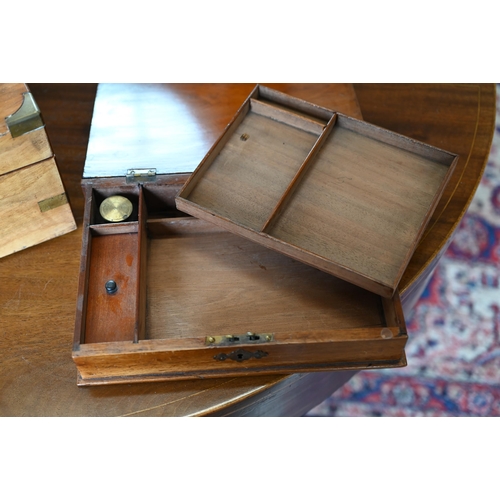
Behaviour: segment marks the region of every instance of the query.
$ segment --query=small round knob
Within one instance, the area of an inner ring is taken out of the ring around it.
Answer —
[[[105,284],[105,288],[107,293],[110,294],[114,294],[117,290],[118,288],[116,282],[113,280],[108,280]]]
[[[133,205],[131,201],[122,196],[115,195],[107,198],[102,202],[99,208],[99,212],[104,219],[109,222],[122,222],[129,218],[133,210]]]

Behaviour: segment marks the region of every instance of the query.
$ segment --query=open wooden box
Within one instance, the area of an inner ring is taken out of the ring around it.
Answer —
[[[223,134],[195,171],[177,197],[177,206],[180,210],[218,225],[223,228],[385,297],[392,296],[458,160],[458,156],[344,115],[311,104],[262,86],[257,86],[245,102]]]
[[[175,210],[175,197],[188,175],[166,175],[152,183],[125,184],[116,179],[95,179],[82,181],[86,199],[80,285],[73,357],[78,369],[78,385],[84,385],[236,375],[405,366],[404,348],[407,338],[399,296],[384,298],[201,220]],[[131,200],[136,208],[129,221],[121,223],[107,223],[101,218],[98,208],[103,199],[117,193]],[[104,285],[111,278],[119,285],[116,293],[108,294]]]
[[[83,228],[82,256],[73,355],[78,371],[78,385],[92,385],[146,381],[405,366],[406,327],[397,286],[398,279],[456,161],[455,156],[301,100],[258,85],[193,174],[131,170],[127,176],[94,177],[94,171],[81,181],[86,201]],[[98,209],[105,198],[121,194],[132,202],[134,209],[127,222],[109,223],[102,218]],[[109,294],[104,285],[113,279],[118,290]],[[337,256],[352,257],[346,263]]]

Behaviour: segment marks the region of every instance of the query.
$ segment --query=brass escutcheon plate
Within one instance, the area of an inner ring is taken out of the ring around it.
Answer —
[[[131,215],[133,208],[132,202],[126,198],[122,196],[117,195],[106,198],[100,205],[99,211],[102,217],[106,220],[110,222],[122,222],[126,220]]]

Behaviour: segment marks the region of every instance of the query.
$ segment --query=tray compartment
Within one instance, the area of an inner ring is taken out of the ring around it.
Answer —
[[[256,230],[260,229],[266,221],[317,139],[317,135],[268,118],[250,111],[248,115],[228,141],[225,147],[192,190],[189,199],[194,203],[204,206],[213,213],[225,218],[233,218],[237,223]]]
[[[316,157],[314,164],[305,175],[303,180],[288,200],[280,215],[267,230],[271,236],[333,262],[344,268],[352,269],[391,289],[395,289],[424,227],[428,213],[449,172],[453,157],[432,157],[422,154],[427,151],[409,151],[403,141],[395,141],[391,144],[363,134],[364,130],[351,130],[351,120],[340,116],[334,130]]]
[[[322,121],[316,117],[307,120],[288,108],[295,106],[293,97],[279,96],[273,90],[271,100],[264,95],[270,90],[259,86],[259,111],[266,115],[267,122],[254,124],[269,142],[260,152],[230,146],[238,135],[225,133],[219,139],[217,149],[207,155],[176,198],[177,209],[219,225],[225,229],[385,297],[391,297],[395,292],[402,275],[457,163],[458,156],[341,114],[322,110]],[[277,154],[285,144],[295,142],[290,130],[311,130],[310,123],[319,127],[317,139],[287,157]],[[238,115],[227,130],[238,121],[237,133],[242,134],[255,97],[251,97],[249,114],[244,121]],[[309,126],[296,128],[302,118]],[[284,122],[293,123],[278,134]],[[277,157],[284,162],[276,167]],[[244,169],[230,167],[244,164]]]
[[[221,138],[203,160],[190,187],[183,191],[191,202],[204,207],[219,217],[232,219],[238,224],[258,231],[266,225],[287,189],[292,183],[334,114],[330,111],[267,89],[253,91]]]

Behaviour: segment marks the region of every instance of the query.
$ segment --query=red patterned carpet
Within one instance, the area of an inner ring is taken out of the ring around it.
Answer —
[[[344,387],[308,413],[308,416],[500,416],[500,152],[500,85],[497,85],[497,115],[495,136],[484,176],[469,209],[424,293],[407,321],[409,340],[407,347],[408,366],[402,369],[365,371],[357,374]]]

